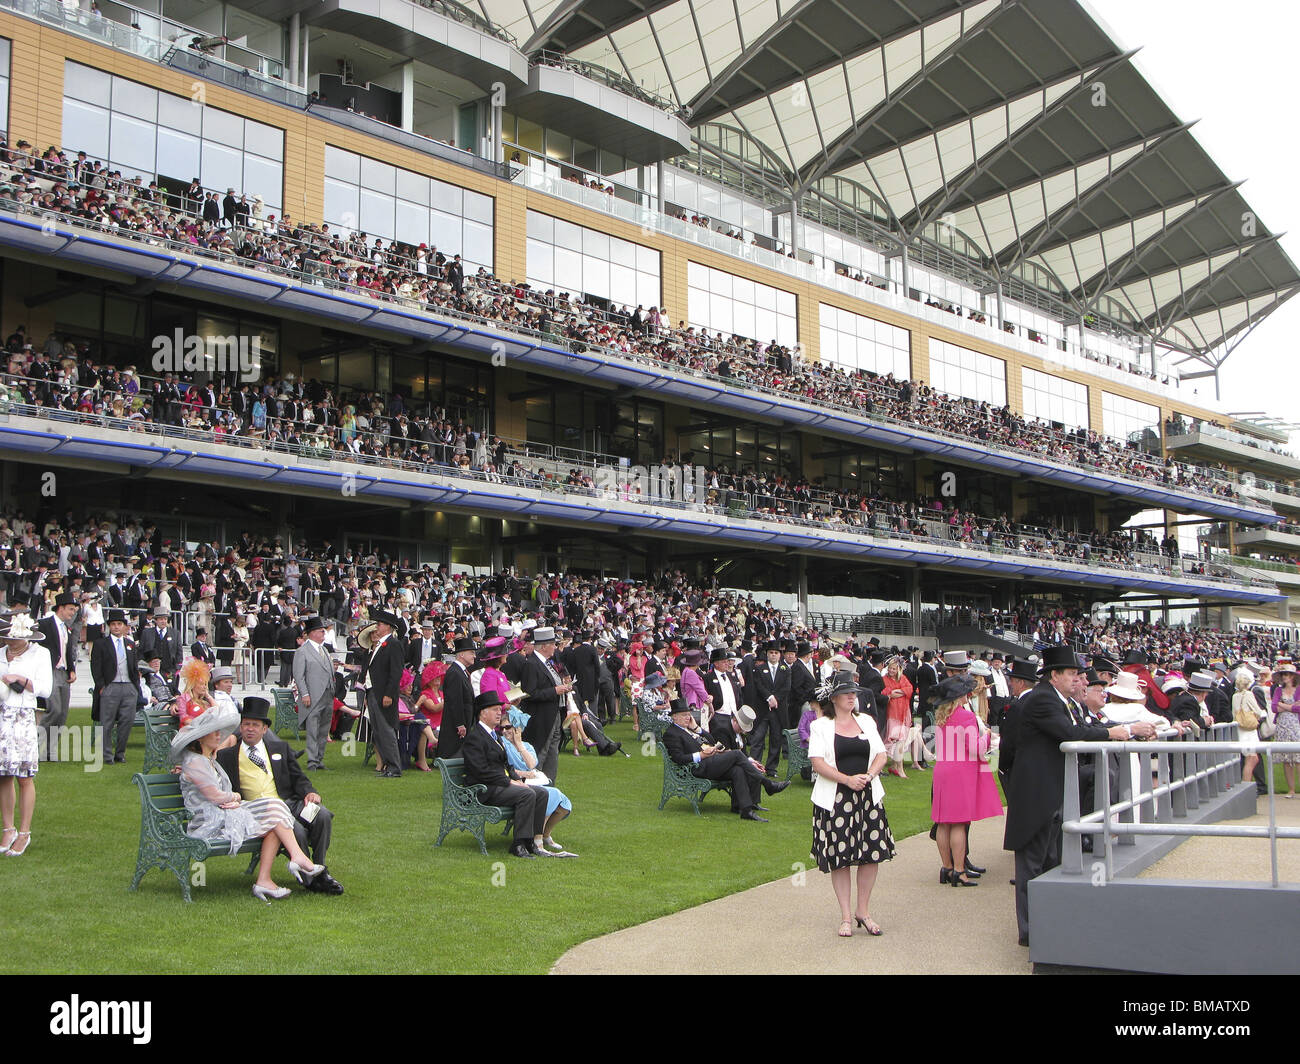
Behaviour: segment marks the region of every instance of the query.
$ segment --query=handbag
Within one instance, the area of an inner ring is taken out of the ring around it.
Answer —
[[[1239,707],[1234,713],[1234,720],[1241,731],[1255,731],[1260,728],[1260,722],[1258,717],[1254,713]]]
[[[1276,721],[1274,716],[1271,712],[1266,710],[1264,718],[1259,721],[1258,728],[1258,734],[1261,738],[1266,739],[1270,738],[1276,733]]]

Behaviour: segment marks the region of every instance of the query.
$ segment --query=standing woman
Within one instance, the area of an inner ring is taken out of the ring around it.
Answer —
[[[814,806],[812,855],[821,871],[829,873],[842,916],[838,936],[851,937],[855,924],[876,937],[883,931],[869,916],[869,900],[876,879],[878,863],[894,857],[894,843],[883,807],[884,789],[878,778],[888,757],[872,715],[858,712],[859,689],[853,672],[838,673],[819,693],[823,715],[811,723],[808,750],[815,778],[812,795]],[[855,866],[858,892],[857,907],[851,916],[852,870]]]
[[[882,692],[888,703],[888,718],[886,739],[890,761],[895,762],[890,773],[901,778],[907,778],[903,768],[903,759],[910,744],[911,733],[914,729],[911,708],[913,685],[902,672],[900,659],[896,655],[887,663]],[[918,763],[913,745],[914,766]]]
[[[48,698],[53,688],[52,656],[38,644],[44,637],[28,615],[20,614],[0,622],[0,640],[5,644],[0,656],[0,817],[3,821],[3,832],[0,836],[0,855],[21,856],[32,842],[30,828],[35,806],[35,781],[39,760],[39,735],[35,717],[37,698]],[[15,827],[15,785],[20,827]]]
[[[1263,713],[1252,689],[1255,677],[1247,667],[1237,668],[1234,678],[1235,691],[1231,703],[1234,722],[1238,725],[1241,750],[1245,759],[1242,780],[1250,780],[1259,761],[1258,752],[1260,745],[1258,730]]]
[[[1273,690],[1272,706],[1276,717],[1276,728],[1274,740],[1281,743],[1300,742],[1300,691],[1297,687],[1298,672],[1290,659],[1282,658],[1277,663],[1274,673],[1278,681]],[[1295,781],[1300,754],[1279,754],[1273,759],[1282,763],[1288,787],[1286,798],[1295,798]]]
[[[970,822],[1002,815],[1003,811],[996,785],[984,759],[990,745],[990,732],[980,730],[978,718],[966,703],[978,682],[976,677],[965,674],[947,678],[931,690],[931,696],[935,703],[935,764],[932,800],[932,818],[937,827],[936,841],[941,861],[940,883],[956,886],[974,886],[967,863],[968,831]]]

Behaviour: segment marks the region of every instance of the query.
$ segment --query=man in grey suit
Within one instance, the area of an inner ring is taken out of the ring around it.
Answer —
[[[334,668],[332,660],[324,645],[326,625],[321,617],[312,617],[305,622],[302,642],[294,652],[292,663],[292,678],[297,691],[297,710],[299,724],[305,728],[308,766],[308,770],[324,770],[323,759],[332,716],[334,693]]]

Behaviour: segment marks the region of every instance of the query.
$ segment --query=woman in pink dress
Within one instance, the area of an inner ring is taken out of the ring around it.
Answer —
[[[423,761],[427,766],[428,748],[437,746],[437,737],[441,722],[444,702],[442,684],[448,666],[440,661],[429,661],[424,666],[420,675],[420,693],[414,707],[415,713],[422,715],[433,738],[429,740],[427,736],[421,745],[417,765],[422,771],[428,771],[418,762]]]
[[[937,828],[935,836],[941,860],[940,882],[960,887],[977,885],[966,870],[968,831],[970,822],[1002,815],[1001,799],[985,758],[989,748],[990,733],[981,734],[977,718],[966,702],[977,683],[970,674],[947,678],[932,690],[931,697],[935,704],[935,762],[932,798],[932,818]]]
[[[494,690],[499,696],[503,710],[507,713],[512,704],[508,696],[511,684],[501,669],[507,656],[507,640],[503,637],[493,637],[485,642],[478,655],[479,660],[484,666],[479,670],[478,694]],[[521,700],[523,695],[517,694],[515,703]]]

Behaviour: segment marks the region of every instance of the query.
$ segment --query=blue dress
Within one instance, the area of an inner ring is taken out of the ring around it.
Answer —
[[[546,814],[548,818],[557,808],[562,807],[566,810],[572,811],[571,801],[559,789],[553,786],[545,786],[541,788],[546,794],[547,798]],[[520,773],[530,771],[524,758],[515,747],[513,743],[505,742],[504,746],[510,766]],[[535,749],[532,744],[524,743],[525,748],[536,759]]]

